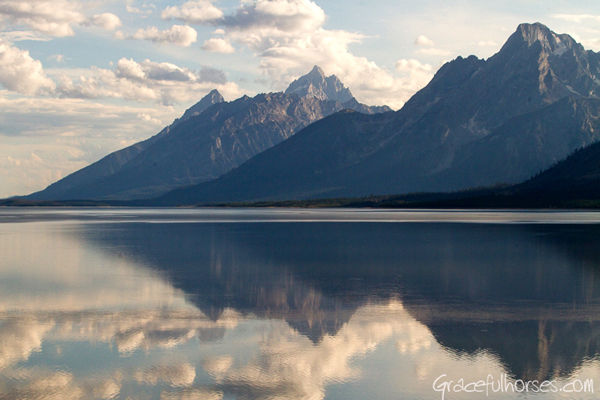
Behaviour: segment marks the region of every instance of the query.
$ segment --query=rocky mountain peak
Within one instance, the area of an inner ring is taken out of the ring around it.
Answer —
[[[217,91],[219,90],[214,89],[205,96],[197,103],[191,107],[185,112],[181,118],[181,122],[199,114],[209,107],[215,104],[220,103],[225,101],[222,95]]]
[[[548,105],[566,96],[600,97],[600,54],[591,51],[587,51],[568,34],[557,34],[541,23],[521,24],[509,38],[500,51],[486,62],[485,70],[479,76],[487,78],[478,85],[493,85],[493,82],[503,82],[503,87],[498,89],[505,93],[501,96],[513,96],[516,102],[506,103],[506,109],[512,112],[508,115],[518,112],[531,111],[541,106]],[[492,112],[497,114],[496,110],[489,108]],[[518,105],[523,99],[527,100]]]
[[[307,78],[319,80],[320,78],[323,82],[325,78],[326,77],[324,72],[319,66],[315,65],[311,71],[306,75],[305,75]]]
[[[580,48],[579,50],[583,51],[583,49],[572,37],[567,34],[557,34],[541,23],[524,23],[519,25],[515,33],[510,37],[502,48],[501,53],[507,51],[512,53],[516,52],[520,49],[525,49],[533,46],[537,44],[540,45],[542,50],[550,55],[563,55],[567,50],[575,48]]]
[[[212,101],[213,104],[215,104],[219,102],[223,102],[224,100],[223,96],[219,93],[217,89],[214,89],[206,95],[201,101],[204,100],[208,100]]]
[[[543,45],[555,44],[556,40],[555,36],[549,28],[544,25],[540,23],[535,23],[531,24],[527,23],[524,23],[519,25],[515,34],[520,36],[521,39],[528,43],[529,46],[536,42],[540,42]]]
[[[333,100],[343,103],[351,100],[353,96],[349,89],[334,75],[326,77],[322,69],[315,65],[312,70],[307,74],[292,82],[285,92],[287,94],[296,94],[302,97],[313,97],[322,100]]]

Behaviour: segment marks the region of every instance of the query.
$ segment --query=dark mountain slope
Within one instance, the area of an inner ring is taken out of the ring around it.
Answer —
[[[557,208],[600,208],[600,143],[597,142],[578,150],[568,157],[555,165],[532,178],[522,183],[503,188],[485,188],[473,193],[455,193],[450,197],[443,194],[432,194],[429,199],[418,199],[410,204],[401,204],[403,199],[394,199],[385,206],[392,207],[400,207],[405,206],[423,208]]]
[[[486,137],[481,140],[470,143],[457,151],[455,159],[450,168],[432,177],[431,181],[441,186],[443,181],[445,186],[451,189],[489,185],[490,183],[519,182],[528,179],[534,172],[538,172],[559,161],[575,149],[598,140],[598,132],[600,132],[600,100],[593,98],[580,98],[568,96],[543,109],[513,118],[503,124]]]
[[[504,195],[509,199],[523,199],[533,206],[570,207],[600,207],[600,144],[598,142],[580,149],[565,159],[533,178],[511,188]]]
[[[305,129],[284,142],[256,156],[237,168],[217,179],[203,184],[174,190],[161,198],[157,204],[189,204],[228,201],[263,200],[278,198],[296,198],[321,197],[331,190],[332,181],[331,173],[338,171],[340,165],[351,165],[365,155],[378,149],[381,143],[376,136],[369,133],[370,140],[367,144],[360,128],[365,125],[371,131],[376,124],[383,129],[393,114],[368,115],[346,110],[328,117],[311,125],[310,129]]]
[[[578,150],[564,160],[556,164],[556,165],[524,183],[517,186],[522,189],[533,189],[545,187],[559,186],[559,182],[568,182],[569,185],[575,186],[600,180],[600,143],[594,143],[594,144]]]
[[[388,199],[383,199],[375,206],[388,207],[447,208],[600,208],[600,142],[596,142],[588,146],[578,149],[565,159],[522,183],[507,187],[485,188],[476,191],[458,192],[448,194],[434,193],[427,195],[414,196],[411,200],[408,196],[392,196]]]
[[[71,199],[70,194],[77,192],[81,186],[85,186],[102,179],[115,174],[125,165],[132,160],[158,140],[167,134],[180,123],[192,117],[197,115],[212,105],[225,101],[217,90],[213,90],[192,107],[185,112],[181,118],[175,120],[170,126],[166,127],[156,135],[148,139],[112,153],[97,162],[85,167],[50,185],[45,189],[27,196],[27,199],[34,200],[52,200]]]
[[[64,198],[93,198],[97,199],[112,198],[126,199],[131,198],[143,198],[155,194],[163,193],[178,186],[189,185],[214,179],[259,153],[288,138],[300,129],[342,108],[338,102],[324,101],[279,93],[259,95],[254,98],[243,97],[233,102],[215,105],[196,117],[191,118],[180,125],[166,137],[157,141],[116,173],[105,179],[80,187],[75,191],[66,194]]]

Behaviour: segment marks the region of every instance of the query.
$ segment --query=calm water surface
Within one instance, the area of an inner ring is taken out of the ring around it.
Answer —
[[[0,399],[443,399],[527,398],[540,399],[597,399],[600,388],[600,212],[519,212],[312,210],[240,210],[0,209]],[[533,383],[523,392],[522,382],[549,382],[539,391]],[[492,382],[489,386],[475,385],[480,380]]]

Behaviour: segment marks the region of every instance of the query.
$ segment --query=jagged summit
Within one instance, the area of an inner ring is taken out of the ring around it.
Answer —
[[[549,29],[548,27],[538,22],[532,24],[524,23],[519,25],[514,35],[517,36],[524,41],[530,46],[537,42],[539,42],[545,50],[555,51],[560,48],[577,46],[581,47],[569,34],[557,34]]]
[[[214,89],[193,106],[186,110],[181,119],[186,120],[193,116],[197,115],[212,105],[225,101],[222,95],[215,89]]]
[[[489,59],[488,70],[494,69],[493,73],[489,74],[504,82],[510,81],[515,83],[506,87],[515,93],[530,91],[526,99],[532,98],[533,106],[536,99],[546,105],[550,104],[565,96],[600,97],[600,55],[592,51],[587,51],[568,34],[557,34],[541,23],[533,24],[520,24],[498,53]]]
[[[324,72],[319,66],[315,65],[311,71],[306,75],[304,76],[312,78],[315,77],[319,77],[323,79],[325,79],[325,74]]]
[[[348,88],[344,86],[342,82],[334,75],[326,77],[322,69],[315,65],[309,73],[292,82],[285,92],[287,94],[296,94],[302,97],[313,97],[322,100],[335,100],[344,103],[354,98],[354,97]]]
[[[562,55],[568,50],[584,51],[583,47],[579,44],[568,34],[558,34],[552,31],[546,26],[538,22],[532,24],[526,23],[520,24],[515,32],[509,38],[499,53],[508,52],[513,53],[521,49],[525,49],[538,44],[544,52],[554,55]]]
[[[532,24],[526,23],[520,24],[517,28],[515,34],[518,35],[530,45],[538,41],[544,44],[549,43],[549,40],[555,38],[555,36],[551,30],[543,24],[537,22]]]

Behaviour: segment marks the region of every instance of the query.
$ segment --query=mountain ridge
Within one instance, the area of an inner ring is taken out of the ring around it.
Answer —
[[[245,95],[231,102],[226,102],[217,90],[213,90],[157,135],[109,155],[97,162],[64,178],[45,189],[25,197],[32,200],[125,200],[154,197],[180,186],[195,184],[214,179],[259,153],[289,137],[312,122],[345,108],[353,108],[364,113],[380,113],[390,111],[389,107],[369,107],[358,102],[352,97],[343,104],[339,100],[321,99],[311,95],[300,96],[296,94],[274,93],[260,94],[252,98]],[[324,97],[329,93],[344,101],[351,93],[334,75],[324,79],[321,68],[315,67],[308,75],[307,81],[318,80]],[[330,87],[328,82],[333,82],[334,86]]]
[[[69,193],[72,189],[91,181],[99,180],[116,173],[125,165],[132,160],[162,137],[166,135],[176,126],[180,123],[200,113],[205,109],[216,103],[224,101],[223,97],[217,90],[213,90],[185,112],[182,117],[177,119],[171,124],[163,129],[157,134],[147,139],[122,149],[109,154],[98,161],[71,174],[50,185],[43,190],[23,197],[33,200],[60,199],[65,199],[63,193]]]
[[[416,192],[461,190],[477,186],[491,186],[498,182],[517,183],[548,167],[578,148],[600,139],[597,93],[600,88],[600,55],[586,50],[567,35],[558,35],[540,23],[520,25],[498,53],[486,60],[459,57],[441,67],[430,83],[410,99],[405,106],[390,117],[384,114],[372,117],[336,114],[308,127],[297,134],[290,143],[284,142],[214,181],[195,187],[180,189],[158,200],[161,204],[191,204],[207,202],[248,201],[322,198],[327,197],[355,197]],[[486,175],[482,173],[488,164],[488,155],[500,150],[503,156],[494,161],[499,173]],[[345,155],[337,154],[327,143],[354,142]],[[294,159],[292,145],[298,148],[304,159]],[[368,144],[374,139],[381,145],[374,152]],[[515,169],[502,163],[505,159],[514,160]],[[535,162],[527,163],[527,151],[533,153]],[[548,122],[547,117],[559,122],[558,129]],[[575,111],[587,109],[582,115]],[[247,187],[245,194],[239,187]],[[286,177],[279,171],[288,171]],[[244,182],[253,182],[252,188]]]

